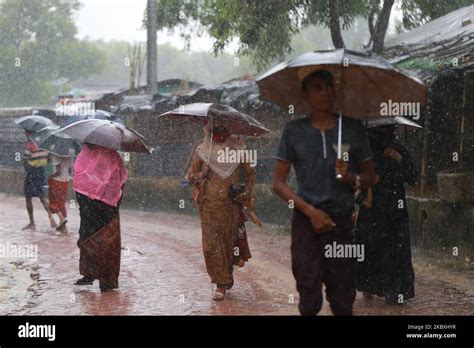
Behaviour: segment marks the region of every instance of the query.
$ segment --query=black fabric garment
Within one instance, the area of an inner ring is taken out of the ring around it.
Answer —
[[[76,197],[79,204],[80,221],[79,236],[79,241],[83,241],[98,231],[111,222],[114,217],[119,213],[119,208],[111,206],[101,201],[92,199],[80,193],[76,192]],[[118,205],[119,207],[120,201]]]
[[[395,143],[386,144],[371,137],[371,143],[376,174],[380,176],[380,181],[373,188],[373,205],[370,209],[361,204],[355,231],[355,241],[365,245],[365,261],[356,263],[357,279],[357,290],[384,297],[386,301],[392,303],[399,302],[401,294],[405,300],[414,296],[414,272],[412,264],[407,204],[405,194],[405,183],[414,185],[419,173],[411,160],[408,152],[403,146]],[[388,147],[392,148],[401,154],[402,158],[400,163],[385,156],[383,152]]]
[[[75,193],[79,204],[80,214],[80,219],[79,239],[77,243],[80,250],[79,273],[89,279],[99,279],[101,288],[118,288],[118,280],[120,271],[121,249],[120,224],[119,210],[120,200],[117,207],[111,206],[99,200],[95,200],[77,192]]]
[[[334,241],[338,244],[353,244],[353,225],[351,215],[335,216],[329,213],[331,219],[337,224],[334,229],[326,233],[316,234],[309,219],[302,213],[295,209],[292,222],[291,239],[292,268],[300,298],[299,310],[302,315],[315,315],[320,311],[323,302],[322,287],[323,282],[326,287],[326,296],[332,311],[335,315],[352,315],[352,307],[356,296],[354,258],[331,258],[325,256],[325,245],[332,245]],[[324,207],[319,206],[318,208],[328,212]]]

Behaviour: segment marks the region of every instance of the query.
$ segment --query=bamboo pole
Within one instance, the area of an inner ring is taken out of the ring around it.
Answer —
[[[459,156],[459,160],[461,165],[464,163],[463,158],[464,143],[465,133],[465,120],[467,96],[467,71],[464,71],[463,76],[463,90],[462,111],[461,117],[460,134],[460,143]]]

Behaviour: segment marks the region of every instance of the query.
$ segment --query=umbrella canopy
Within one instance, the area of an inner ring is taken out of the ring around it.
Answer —
[[[71,157],[76,156],[80,149],[80,144],[73,139],[65,133],[57,132],[61,128],[56,125],[52,125],[44,128],[38,132],[31,135],[31,139],[39,148],[47,150],[49,152],[61,157]]]
[[[86,115],[68,116],[62,125],[62,127],[69,125],[82,120],[89,119],[99,119],[108,120],[119,123],[124,124],[123,120],[117,115],[111,113],[107,111],[101,110],[95,110],[93,113]]]
[[[225,124],[231,134],[249,136],[260,136],[264,134],[270,133],[270,131],[264,127],[265,126],[252,117],[229,106],[215,103],[193,103],[184,105],[160,115],[158,117],[162,119],[179,119],[186,118],[192,121],[201,122],[204,126],[210,119],[217,119]]]
[[[409,103],[413,102],[425,104],[427,99],[427,88],[420,80],[397,68],[381,57],[376,55],[368,56],[343,49],[331,51],[309,52],[289,61],[281,63],[262,75],[257,80],[262,99],[274,102],[287,110],[291,104],[297,114],[308,113],[310,109],[300,96],[301,82],[307,75],[318,70],[326,70],[333,74],[335,84],[336,98],[335,110],[346,116],[358,118],[371,117],[380,117],[382,103],[396,102],[401,103]]]
[[[71,124],[57,131],[68,135],[82,143],[89,143],[99,145],[121,151],[132,152],[138,152],[151,153],[151,150],[146,143],[142,135],[133,130],[128,128],[122,124],[113,121],[98,119],[86,119]]]
[[[374,127],[392,125],[399,125],[397,124],[403,125],[410,126],[418,128],[423,128],[420,125],[404,117],[400,116],[395,116],[397,117],[385,117],[368,119],[366,122],[366,127],[370,128]]]
[[[37,115],[27,115],[29,116],[24,116],[16,119],[15,118],[14,123],[18,125],[24,129],[32,132],[36,132],[41,130],[42,129],[47,126],[53,125],[55,123],[49,119],[45,117]]]

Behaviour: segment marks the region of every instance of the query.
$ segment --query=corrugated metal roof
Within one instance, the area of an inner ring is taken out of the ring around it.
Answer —
[[[461,8],[446,15],[429,22],[408,32],[398,35],[387,41],[384,45],[386,49],[396,46],[415,46],[419,45],[428,46],[433,44],[437,44],[454,39],[458,39],[462,37],[474,35],[474,5]]]
[[[474,66],[474,5],[470,5],[459,9],[405,33],[399,35],[387,41],[385,44],[384,56],[398,66],[416,73],[425,83],[443,69],[460,68],[464,69]]]

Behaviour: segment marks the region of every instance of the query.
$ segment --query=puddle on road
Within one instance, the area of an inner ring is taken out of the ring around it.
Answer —
[[[37,283],[39,275],[30,265],[18,260],[14,260],[6,258],[0,258],[0,315],[13,314],[32,304],[32,298],[34,295],[33,288]]]

